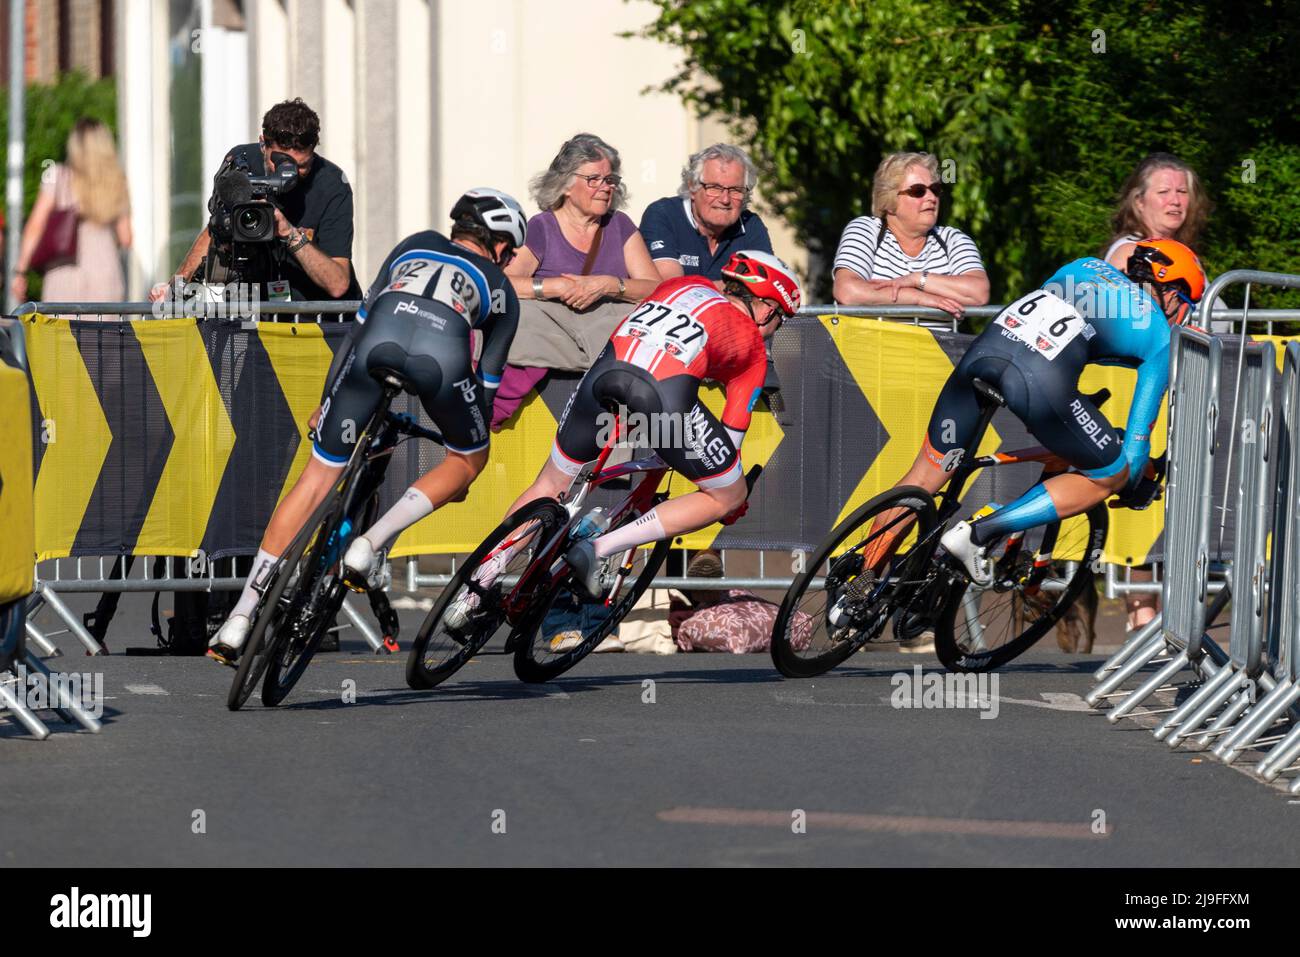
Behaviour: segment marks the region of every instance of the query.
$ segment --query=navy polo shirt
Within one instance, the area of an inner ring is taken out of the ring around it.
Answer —
[[[714,281],[721,280],[721,271],[733,252],[743,250],[773,252],[768,232],[760,217],[748,209],[742,211],[740,218],[719,240],[716,251],[710,253],[708,239],[698,231],[689,198],[667,197],[652,203],[645,211],[639,227],[653,260],[671,259],[680,263],[686,275],[700,275]]]

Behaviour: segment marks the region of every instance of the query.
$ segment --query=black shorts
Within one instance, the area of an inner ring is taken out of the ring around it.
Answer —
[[[363,330],[338,376],[327,387],[312,454],[327,465],[338,466],[348,461],[358,436],[382,398],[383,386],[371,373],[378,368],[392,369],[407,380],[451,452],[468,454],[488,448],[489,440],[486,390],[473,370],[470,328],[464,317],[440,303],[395,292],[383,295],[370,306]]]
[[[728,432],[698,399],[699,380],[684,374],[660,380],[643,368],[616,359],[608,346],[582,379],[562,415],[551,457],[554,464],[568,475],[576,476],[587,462],[595,459],[612,438],[614,417],[612,410],[625,413],[626,438],[632,445],[653,450],[676,471],[702,488],[724,487],[743,477],[740,456]]]
[[[999,332],[1001,327],[991,325],[970,347],[940,393],[927,430],[931,461],[951,471],[969,451],[980,416],[980,404],[972,382],[977,377],[997,389],[1005,397],[1007,407],[1020,418],[1043,446],[1093,478],[1109,477],[1121,471],[1126,464],[1120,435],[1102,413],[1078,390],[1078,380],[1087,361],[1086,343],[1079,338],[1052,360]]]

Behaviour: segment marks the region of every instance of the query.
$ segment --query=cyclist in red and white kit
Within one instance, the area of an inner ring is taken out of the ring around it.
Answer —
[[[559,496],[587,462],[597,458],[610,423],[609,404],[681,427],[657,429],[683,440],[655,446],[655,451],[669,466],[698,485],[698,491],[661,504],[633,523],[575,544],[565,557],[592,596],[605,592],[606,557],[636,546],[695,531],[721,519],[733,521],[743,515],[748,495],[739,451],[766,376],[765,340],[800,307],[801,290],[792,270],[772,254],[755,251],[736,252],[722,270],[723,290],[699,275],[665,280],[619,326],[565,407],[551,456],[532,485],[512,504],[511,513],[534,499]],[[727,396],[720,422],[698,398],[699,385],[705,378],[723,384]]]

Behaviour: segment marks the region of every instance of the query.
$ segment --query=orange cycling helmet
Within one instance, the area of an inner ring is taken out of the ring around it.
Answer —
[[[777,302],[786,318],[792,316],[798,311],[801,301],[801,290],[793,271],[773,254],[757,251],[740,251],[733,254],[721,271],[723,277],[742,283],[753,298],[768,299]]]
[[[1186,245],[1171,239],[1147,239],[1137,243],[1127,262],[1126,274],[1135,282],[1153,284],[1161,293],[1166,286],[1173,288],[1186,307],[1176,321],[1182,322],[1203,296],[1206,285],[1206,278],[1197,255]]]

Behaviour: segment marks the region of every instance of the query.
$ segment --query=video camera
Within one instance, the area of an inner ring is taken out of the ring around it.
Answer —
[[[245,158],[239,155],[225,165],[217,174],[209,207],[210,214],[209,229],[217,262],[225,276],[217,276],[210,261],[205,272],[207,279],[229,282],[262,283],[275,278],[271,247],[275,238],[275,197],[292,190],[298,183],[298,169],[293,157],[275,150],[270,156],[275,171],[266,175],[253,175]]]

